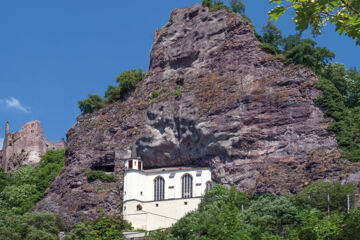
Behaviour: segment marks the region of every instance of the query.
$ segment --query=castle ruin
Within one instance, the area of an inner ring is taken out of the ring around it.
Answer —
[[[5,171],[10,171],[15,170],[19,167],[25,165],[35,165],[39,163],[41,158],[39,157],[42,155],[48,150],[54,150],[65,147],[64,141],[54,143],[49,140],[45,138],[40,121],[36,120],[36,121],[29,122],[22,126],[21,130],[12,134],[9,129],[9,122],[6,123],[5,132],[5,136],[2,150],[0,150],[0,154],[1,166]]]

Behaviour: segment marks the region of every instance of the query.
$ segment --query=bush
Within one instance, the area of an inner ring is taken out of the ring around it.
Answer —
[[[25,166],[12,173],[12,176],[6,180],[7,184],[0,193],[0,211],[5,213],[18,214],[23,214],[31,210],[38,200],[43,196],[45,191],[60,172],[63,169],[65,160],[65,149],[60,149],[56,150],[51,150],[45,153],[41,158],[38,169],[31,166]]]
[[[109,216],[103,215],[94,221],[84,221],[75,225],[73,229],[70,233],[66,235],[65,240],[84,240],[82,239],[91,240],[97,240],[99,239],[104,240],[123,239],[122,231],[127,230],[132,230],[131,224],[126,221],[121,217],[117,216]]]
[[[106,92],[105,93],[105,98],[106,96],[108,102],[113,102],[115,101],[124,99],[127,94],[132,90],[136,88],[137,83],[143,80],[146,74],[142,72],[142,69],[133,69],[131,70],[127,70],[123,72],[118,76],[116,81],[120,84],[117,86],[109,86]]]
[[[295,204],[302,209],[307,209],[314,208],[319,210],[323,212],[327,212],[328,200],[328,193],[330,197],[330,203],[329,201],[331,211],[346,211],[347,207],[347,194],[350,194],[351,206],[353,206],[355,202],[355,195],[356,189],[354,185],[350,184],[346,185],[342,185],[339,183],[334,184],[320,180],[315,182],[303,189],[300,193],[293,197]]]
[[[155,90],[153,91],[152,92],[152,99],[156,99],[159,95],[159,92]]]
[[[226,6],[223,1],[219,0],[202,0],[202,6],[207,7],[211,10],[209,11],[219,11],[217,10],[223,9],[230,10],[229,7]]]
[[[266,52],[271,54],[276,55],[280,53],[280,51],[275,45],[268,43],[262,43],[260,46],[261,49]]]
[[[22,216],[18,215],[8,215],[0,217],[0,239],[19,240],[58,240],[59,227],[56,222],[55,216],[50,213],[38,213],[26,214]]]
[[[84,114],[93,112],[94,111],[101,108],[104,104],[104,102],[100,95],[96,95],[90,94],[89,93],[88,98],[78,102],[80,111]]]
[[[115,175],[113,174],[108,174],[103,171],[95,170],[89,170],[87,173],[87,177],[88,181],[94,181],[98,179],[107,182],[115,182],[116,180]]]
[[[295,205],[291,201],[289,197],[285,195],[279,196],[270,196],[264,195],[258,199],[251,202],[249,208],[245,209],[241,215],[246,223],[257,227],[260,232],[268,232],[280,234],[286,226],[294,223],[297,212]]]
[[[0,168],[0,192],[8,185],[10,184],[10,179],[7,173],[5,173],[4,169]]]

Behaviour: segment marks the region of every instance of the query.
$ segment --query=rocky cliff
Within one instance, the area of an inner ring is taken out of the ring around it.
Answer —
[[[6,123],[6,133],[3,145],[3,148],[0,155],[2,162],[2,168],[6,171],[11,171],[16,169],[20,166],[27,165],[36,165],[40,160],[40,156],[44,154],[48,150],[52,150],[66,147],[65,146],[64,141],[60,142],[54,143],[49,140],[45,138],[41,125],[40,121],[33,121],[27,123],[23,126],[20,131],[13,133],[9,132],[9,122]]]
[[[121,213],[122,186],[121,158],[129,157],[132,144],[136,145],[136,154],[142,158],[145,168],[185,165],[210,166],[214,181],[229,186],[235,186],[242,191],[281,193],[295,193],[314,180],[325,179],[332,181],[358,181],[360,177],[360,167],[341,158],[334,135],[326,130],[331,120],[324,117],[322,110],[314,105],[314,100],[322,93],[316,89],[317,78],[309,69],[286,64],[262,51],[249,23],[239,16],[224,10],[212,12],[200,5],[174,10],[170,17],[169,23],[156,33],[151,52],[151,61],[146,77],[124,101],[113,103],[91,114],[79,116],[76,125],[68,131],[66,168],[51,186],[43,200],[37,205],[36,210],[59,212],[69,221],[76,221],[80,215],[92,218],[102,211],[112,215]],[[86,170],[91,169],[115,169],[119,179],[118,183],[106,184],[97,181],[89,183],[86,178]],[[151,98],[154,90],[160,94],[157,98]]]

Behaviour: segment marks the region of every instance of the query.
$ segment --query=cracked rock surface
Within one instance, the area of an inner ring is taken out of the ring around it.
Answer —
[[[102,211],[108,214],[120,214],[122,194],[122,162],[116,159],[129,157],[134,144],[137,155],[141,156],[146,168],[186,165],[207,166],[211,168],[214,181],[244,191],[253,192],[296,193],[314,180],[325,179],[331,181],[356,182],[360,180],[360,167],[341,158],[334,135],[327,131],[330,119],[324,117],[322,110],[315,105],[314,101],[321,93],[315,86],[319,79],[307,68],[284,64],[279,60],[262,51],[251,27],[241,16],[222,10],[211,12],[199,5],[187,8],[174,10],[167,25],[155,33],[154,43],[152,47],[150,65],[146,77],[124,101],[111,104],[93,113],[79,116],[74,127],[68,131],[66,167],[48,190],[43,200],[37,204],[35,210],[58,212],[68,221],[75,222],[82,216],[92,219]],[[114,166],[119,181],[115,183],[87,182],[86,171],[91,168]],[[155,89],[160,95],[152,100],[152,93]]]

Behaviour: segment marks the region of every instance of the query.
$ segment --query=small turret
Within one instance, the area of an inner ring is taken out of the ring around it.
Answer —
[[[6,126],[5,133],[8,134],[9,132],[9,121],[6,122]]]
[[[135,170],[142,171],[143,169],[142,159],[141,161],[140,158],[132,158],[130,159],[125,160],[125,168],[126,172],[128,170]]]

